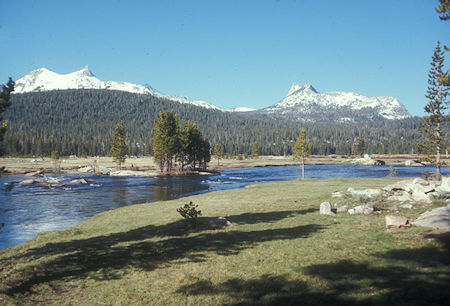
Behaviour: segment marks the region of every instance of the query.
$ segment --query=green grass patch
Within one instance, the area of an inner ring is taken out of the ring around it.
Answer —
[[[384,210],[372,215],[350,215],[344,213],[333,216],[319,215],[319,204],[327,199],[333,203],[339,201],[331,198],[331,192],[344,191],[349,187],[360,188],[382,187],[398,179],[389,179],[347,179],[313,180],[258,184],[239,190],[216,192],[170,201],[136,205],[102,213],[83,223],[68,229],[40,234],[28,244],[0,252],[0,304],[156,304],[202,305],[207,304],[325,304],[343,305],[360,304],[445,304],[450,296],[448,285],[450,280],[449,257],[449,233],[415,227],[386,231],[384,221]],[[176,209],[191,201],[203,212],[196,227],[187,225]],[[227,227],[211,228],[208,221],[219,216],[226,217],[233,224]],[[408,217],[416,217],[424,208],[408,211]]]

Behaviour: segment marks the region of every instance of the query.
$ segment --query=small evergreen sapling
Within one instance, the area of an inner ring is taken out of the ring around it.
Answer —
[[[189,204],[185,204],[185,205],[177,209],[177,210],[180,214],[186,221],[192,225],[196,225],[198,216],[201,216],[201,210],[198,210],[198,205],[193,204],[192,200],[191,202],[190,200]]]

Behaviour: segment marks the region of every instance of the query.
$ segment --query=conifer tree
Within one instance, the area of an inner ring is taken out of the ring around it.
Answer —
[[[218,167],[220,163],[220,159],[223,158],[224,151],[223,147],[219,144],[215,144],[214,149],[214,153],[217,159],[217,163]]]
[[[14,91],[14,87],[15,85],[14,81],[10,78],[6,86],[4,85],[3,84],[0,93],[0,114],[2,113],[11,105],[10,100],[10,96],[12,91]],[[0,119],[0,154],[2,153],[1,149],[1,145],[4,139],[6,131],[7,131],[9,123],[8,120],[2,122],[3,118],[1,116]]]
[[[159,118],[155,122],[153,130],[153,155],[155,163],[157,164],[162,172],[168,171],[172,171],[174,159],[179,149],[179,137],[178,116],[172,111],[161,111]]]
[[[110,151],[113,158],[113,163],[114,161],[117,165],[117,169],[120,170],[121,166],[121,164],[125,162],[126,158],[127,151],[126,140],[126,135],[125,128],[122,121],[120,121],[116,126],[111,141],[111,151]]]
[[[306,178],[305,177],[304,173],[305,173],[304,167],[305,163],[305,158],[309,156],[309,153],[311,148],[311,144],[306,142],[306,131],[303,127],[300,132],[299,136],[293,148],[293,159],[295,160],[299,160],[301,161],[302,169],[302,179]]]
[[[364,138],[362,135],[360,135],[356,144],[355,149],[355,153],[361,156],[362,157],[365,151],[367,146],[366,145]]]
[[[251,153],[252,158],[256,159],[257,157],[258,159],[259,153],[259,144],[258,142],[254,142],[252,146]]]
[[[435,155],[434,163],[436,164],[436,179],[441,179],[440,167],[441,165],[441,151],[445,142],[445,138],[446,134],[443,130],[443,123],[450,121],[450,116],[446,113],[447,107],[446,103],[447,91],[447,86],[443,84],[443,77],[445,77],[445,73],[443,72],[444,62],[444,51],[441,50],[439,41],[438,41],[432,58],[431,67],[428,76],[428,87],[426,95],[425,95],[429,102],[427,104],[424,109],[429,115],[424,117],[422,121],[419,122],[421,126],[420,131],[424,137],[423,141],[416,145],[425,152],[433,152]]]
[[[440,2],[439,6],[435,9],[438,14],[439,12],[439,18],[442,20],[449,20],[450,18],[450,1],[448,0],[440,0]]]

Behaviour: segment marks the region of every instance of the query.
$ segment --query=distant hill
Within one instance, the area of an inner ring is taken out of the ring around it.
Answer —
[[[6,136],[4,152],[8,155],[49,155],[52,150],[58,150],[61,155],[109,155],[109,143],[114,127],[122,119],[128,132],[128,145],[131,155],[149,155],[152,151],[151,145],[153,125],[161,110],[174,110],[182,119],[196,122],[205,137],[213,145],[217,143],[223,145],[227,154],[250,154],[252,142],[260,143],[260,154],[268,154],[279,155],[290,154],[301,127],[306,127],[309,141],[313,143],[311,154],[351,154],[353,146],[360,134],[365,138],[370,153],[411,153],[418,136],[417,118],[407,118],[400,120],[379,120],[358,122],[303,122],[286,119],[281,120],[266,113],[251,112],[225,112],[220,110],[202,107],[148,94],[140,94],[108,89],[68,89],[13,94],[11,100],[12,104],[3,115],[10,120],[10,128]]]

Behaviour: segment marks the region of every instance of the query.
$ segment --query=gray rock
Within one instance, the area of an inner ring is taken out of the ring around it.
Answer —
[[[37,170],[39,171],[29,172],[31,173],[26,173],[25,176],[36,176],[43,177],[44,175],[43,171],[41,170]]]
[[[347,191],[349,192],[354,199],[359,200],[363,200],[372,199],[377,197],[381,195],[382,193],[381,189],[370,189],[360,190],[356,190],[350,187]]]
[[[413,205],[409,203],[406,203],[399,206],[401,208],[408,209],[412,209],[413,207]]]
[[[370,206],[366,204],[367,205],[362,205],[354,207],[354,214],[364,214],[369,215],[367,214],[372,214],[374,210],[373,207]]]
[[[338,213],[343,212],[347,212],[348,210],[348,205],[342,205],[344,206],[337,207],[337,211]]]
[[[220,227],[227,226],[231,225],[231,222],[225,218],[223,217],[216,217],[218,218],[214,218],[209,221],[209,225],[212,227]]]
[[[345,197],[343,196],[345,195],[341,192],[335,192],[330,196],[337,198]]]
[[[320,214],[329,215],[334,215],[336,214],[332,211],[332,207],[330,203],[328,202],[324,202],[320,204]]]
[[[432,228],[439,229],[446,229],[450,228],[450,205],[445,207],[440,207],[424,213],[419,216],[412,224],[419,226]]]
[[[407,218],[402,216],[387,215],[385,216],[386,228],[399,228],[403,226],[404,227],[408,227],[410,226],[409,222]]]
[[[95,172],[98,176],[98,174],[103,175],[109,175],[111,171],[112,170],[108,168],[103,166],[98,166],[96,167],[95,168]]]
[[[407,162],[406,160],[404,164],[405,166],[416,167],[421,167],[425,165],[417,161],[413,160],[407,160]]]

